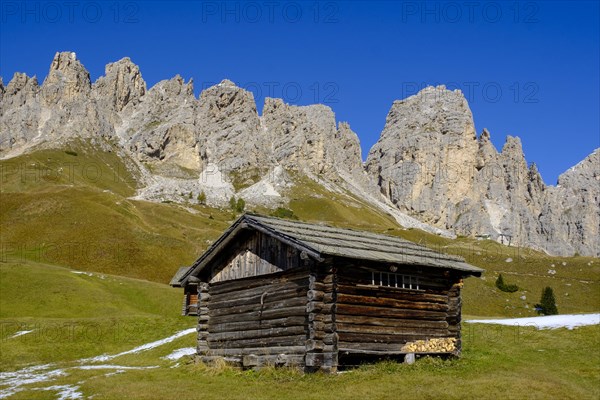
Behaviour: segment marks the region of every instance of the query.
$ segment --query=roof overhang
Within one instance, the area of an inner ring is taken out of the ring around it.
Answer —
[[[404,264],[402,260],[412,265],[456,271],[464,276],[470,275],[480,277],[485,270],[466,263],[461,257],[436,252],[428,248],[421,246],[429,256],[416,258],[414,253],[408,252],[400,259],[394,258],[383,252],[357,252],[340,254],[338,247],[322,246],[316,241],[306,236],[298,235],[294,236],[294,231],[290,231],[286,234],[284,229],[278,229],[276,221],[312,227],[318,227],[316,225],[264,217],[247,213],[238,218],[190,267],[180,268],[171,281],[171,286],[178,287],[197,284],[198,278],[206,267],[227,247],[246,231],[252,230],[257,231],[274,238],[298,250],[305,257],[321,262],[330,257],[337,257],[359,259],[375,262],[398,264]],[[388,240],[388,237],[382,235],[376,240]],[[409,241],[412,246],[419,246]],[[364,231],[365,235],[372,235]],[[351,232],[356,235],[356,230]]]
[[[309,257],[317,261],[324,261],[320,252],[308,245],[290,236],[284,234],[252,218],[252,214],[244,214],[234,222],[230,228],[214,242],[204,254],[190,266],[186,272],[182,274],[177,283],[172,284],[176,277],[171,281],[171,285],[175,287],[181,287],[190,284],[191,277],[197,277],[206,266],[225,248],[236,239],[245,230],[255,230],[277,239],[286,244],[303,252]]]

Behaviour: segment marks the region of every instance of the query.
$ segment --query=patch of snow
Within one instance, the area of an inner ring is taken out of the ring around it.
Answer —
[[[490,319],[468,320],[464,322],[472,323],[495,324],[513,326],[530,326],[535,327],[538,329],[554,329],[564,327],[568,329],[572,329],[581,326],[595,325],[600,324],[600,313],[594,314],[571,314],[535,317],[496,319]]]
[[[79,391],[80,387],[73,385],[54,385],[49,387],[41,388],[34,388],[31,390],[48,391],[57,391],[58,395],[57,400],[74,400],[83,399],[83,394]]]
[[[63,369],[57,369],[46,371],[54,364],[45,364],[26,368],[12,372],[4,372],[0,373],[0,386],[9,386],[0,390],[0,399],[4,399],[24,390],[25,385],[35,384],[49,381],[66,374]]]
[[[128,370],[138,370],[151,369],[158,368],[158,366],[143,366],[139,367],[133,366],[128,366],[116,365],[105,364],[101,365],[85,365],[81,366],[73,367],[74,369],[87,370],[95,370],[112,369],[123,370],[121,371]]]
[[[69,272],[80,275],[86,275],[92,277],[94,276],[93,273],[80,271],[74,271],[74,270]]]
[[[159,366],[142,366],[100,365],[87,365],[65,368],[49,369],[56,364],[46,364],[26,368],[12,372],[4,372],[0,373],[0,386],[7,386],[0,390],[0,399],[4,399],[22,391],[26,390],[25,385],[38,384],[51,381],[61,377],[68,376],[67,369],[93,370],[116,369],[116,373],[123,372],[126,370],[138,370],[159,368]],[[79,387],[71,385],[54,385],[43,388],[31,388],[30,390],[58,391],[58,399],[69,400],[83,398],[81,393],[78,392]]]
[[[138,353],[152,349],[174,341],[179,338],[196,332],[196,328],[191,328],[178,332],[173,335],[166,338],[139,346],[127,351],[112,355],[102,355],[90,358],[78,360],[81,362],[101,362],[111,360],[118,357],[125,355]]]
[[[19,331],[15,333],[15,334],[10,337],[9,338],[9,339],[18,337],[33,332],[33,330],[22,330],[24,331]]]
[[[182,348],[174,350],[172,353],[166,356],[162,357],[163,359],[174,360],[172,361],[177,360],[183,357],[188,355],[192,355],[196,353],[196,349],[192,347],[185,347],[187,348]]]

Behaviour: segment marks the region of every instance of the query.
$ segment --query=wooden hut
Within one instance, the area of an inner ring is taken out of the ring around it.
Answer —
[[[254,215],[245,213],[191,266],[179,269],[170,284],[184,289],[183,314],[198,316],[197,353],[206,360],[221,357],[239,362],[245,367],[259,367],[263,365],[296,365],[308,370],[335,370],[341,366],[356,363],[356,358],[402,356],[408,353],[439,353],[459,355],[461,348],[461,280],[469,275],[480,276],[483,270],[465,263],[462,258],[439,253],[401,238],[366,232]]]

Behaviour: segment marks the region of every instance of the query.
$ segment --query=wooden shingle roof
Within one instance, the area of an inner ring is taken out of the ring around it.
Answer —
[[[461,271],[469,275],[480,276],[484,270],[466,263],[463,258],[438,252],[426,247],[398,237],[330,226],[282,219],[251,214],[244,214],[190,267],[182,274],[178,272],[171,282],[175,287],[182,284],[191,276],[196,276],[213,257],[243,229],[254,229],[276,238],[302,251],[306,251],[307,255],[317,260],[321,260],[325,257],[330,256],[407,265],[419,265]]]

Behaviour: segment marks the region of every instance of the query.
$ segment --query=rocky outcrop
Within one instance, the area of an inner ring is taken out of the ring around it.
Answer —
[[[40,89],[36,77],[29,77],[25,74],[19,73],[15,73],[12,79],[3,91],[2,100],[0,103],[0,152],[8,150],[14,147],[23,146],[37,135],[37,130],[41,109],[37,97],[38,93]]]
[[[291,169],[295,169],[334,180],[338,178],[341,171],[350,173],[362,169],[359,139],[347,123],[341,123],[336,127],[335,116],[331,108],[323,105],[297,106],[286,104],[280,99],[266,98],[261,121],[270,144],[274,159],[279,164]]]
[[[457,217],[454,211],[457,205],[472,194],[474,177],[473,164],[477,151],[477,141],[471,114],[467,102],[459,91],[448,91],[443,87],[430,87],[407,99],[394,102],[386,120],[386,124],[379,140],[372,148],[367,159],[367,171],[378,184],[383,194],[402,210],[416,216],[422,221],[443,227],[452,227]]]
[[[527,165],[519,138],[508,136],[501,152],[496,150],[490,140],[490,133],[485,129],[478,139],[475,134],[471,111],[461,92],[447,90],[441,86],[427,88],[416,95],[393,104],[380,139],[370,151],[367,161],[367,171],[382,192],[401,210],[427,223],[465,235],[488,235],[501,242],[541,249],[555,255],[570,255],[576,253],[599,256],[600,252],[597,239],[600,208],[597,179],[595,185],[591,184],[598,175],[597,152],[562,176],[557,188],[545,186],[535,164]]]
[[[56,54],[51,64],[49,72],[42,86],[41,94],[43,104],[47,105],[62,104],[67,104],[75,102],[80,102],[86,99],[91,90],[91,83],[89,73],[77,58],[75,53],[70,52],[56,53]]]
[[[17,150],[40,143],[54,143],[58,145],[65,139],[71,137],[87,138],[95,142],[100,138],[113,138],[114,129],[92,97],[89,73],[77,59],[75,53],[64,52],[56,54],[51,64],[49,72],[41,87],[37,83],[37,79],[28,77],[24,74],[17,73],[10,82],[2,99],[0,122],[0,153],[8,153],[13,147]]]
[[[582,255],[592,255],[599,256],[600,248],[600,147],[578,164],[559,176],[557,186],[547,188],[544,204],[539,217],[541,234],[544,239],[543,247],[549,250],[560,249],[562,254],[569,254],[578,253]]]
[[[260,117],[252,94],[227,80],[205,90],[196,99],[192,80],[187,82],[179,76],[158,83],[148,90],[138,67],[127,57],[106,66],[105,75],[92,84],[88,72],[73,52],[55,54],[44,83],[39,87],[36,77],[16,73],[6,87],[0,78],[0,156],[10,157],[37,145],[60,147],[71,138],[82,138],[97,144],[115,148],[140,171],[141,180],[138,198],[153,200],[189,201],[204,192],[210,205],[224,205],[232,195],[243,196],[249,203],[269,207],[286,206],[286,192],[293,184],[292,171],[308,176],[331,191],[346,193],[393,216],[400,224],[440,234],[487,235],[500,241],[542,249],[557,255],[582,254],[600,256],[600,193],[599,150],[562,175],[556,187],[545,185],[534,163],[528,166],[519,138],[509,136],[500,153],[494,146],[486,129],[477,138],[469,105],[460,91],[451,91],[442,86],[426,88],[416,95],[393,103],[380,138],[370,151],[364,166],[358,138],[346,122],[337,123],[333,111],[325,105],[296,106],[285,103],[280,99],[267,98]]]
[[[200,156],[205,163],[217,165],[220,170],[227,174],[237,171],[252,168],[268,169],[271,160],[269,156],[267,139],[260,128],[260,122],[254,98],[252,93],[236,86],[233,82],[224,79],[222,82],[203,91],[200,96],[199,101],[197,120],[197,126],[200,143]]]
[[[96,101],[100,104],[102,108],[112,110],[119,112],[129,104],[133,106],[139,104],[141,98],[146,92],[146,83],[143,79],[138,66],[132,63],[130,59],[126,57],[114,63],[108,64],[105,68],[105,76],[101,77],[94,83],[92,88]]]
[[[159,82],[143,96],[131,103],[119,114],[123,121],[117,130],[119,136],[128,150],[139,160],[154,164],[156,169],[164,175],[178,177],[183,177],[187,176],[185,169],[197,172],[202,166],[199,154],[197,127],[196,126],[198,105],[194,96],[192,81],[186,83],[182,77],[177,76],[171,79]]]

